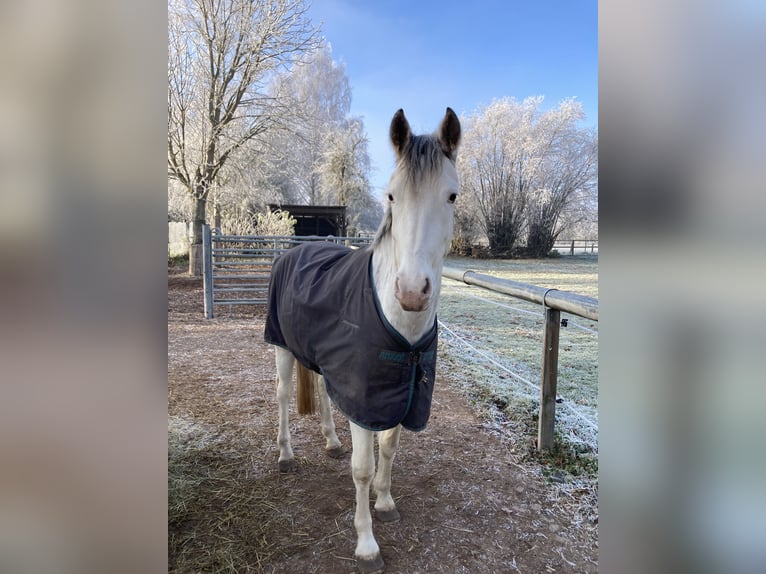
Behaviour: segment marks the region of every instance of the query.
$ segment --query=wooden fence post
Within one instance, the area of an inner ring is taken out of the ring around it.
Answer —
[[[551,450],[554,443],[554,430],[557,383],[560,318],[560,310],[546,307],[543,340],[542,376],[540,400],[540,407],[538,433],[538,450]]]
[[[203,280],[204,302],[204,311],[206,319],[212,319],[214,315],[213,306],[213,280],[212,257],[212,242],[210,225],[203,225]]]

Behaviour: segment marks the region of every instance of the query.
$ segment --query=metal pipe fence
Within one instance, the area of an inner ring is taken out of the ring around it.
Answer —
[[[545,318],[543,332],[542,359],[542,373],[540,391],[540,412],[539,416],[537,445],[539,450],[548,450],[553,447],[556,397],[557,390],[559,338],[562,311],[598,322],[598,300],[574,293],[527,284],[451,267],[444,267],[442,276],[458,281],[541,305],[545,308]]]

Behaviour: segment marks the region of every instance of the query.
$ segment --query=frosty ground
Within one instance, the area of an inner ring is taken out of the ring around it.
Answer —
[[[388,572],[471,572],[596,572],[598,551],[596,482],[592,464],[565,466],[535,456],[529,429],[534,427],[534,391],[525,384],[470,349],[466,342],[504,367],[535,384],[540,340],[534,325],[541,310],[504,300],[496,301],[528,312],[523,313],[468,297],[464,287],[444,281],[440,318],[455,336],[442,334],[434,405],[428,429],[421,433],[404,433],[395,463],[392,491],[403,518],[398,524],[374,524]],[[262,342],[264,314],[257,308],[219,309],[221,318],[203,320],[201,284],[178,268],[168,268],[169,551],[170,572],[354,572],[353,485],[348,461],[326,458],[317,417],[292,417],[291,428],[299,469],[295,474],[279,474],[277,464],[273,350]],[[556,423],[565,452],[578,451],[586,461],[597,458],[597,434],[580,418],[596,423],[595,367],[596,325],[582,320],[582,328],[562,329],[562,356],[573,376],[562,377],[562,395],[581,416],[565,415]],[[577,273],[595,275],[595,264],[561,260],[573,268],[550,280],[580,282],[582,294],[597,296],[595,281],[576,279]],[[545,285],[546,278],[530,268],[525,279],[523,265],[517,264],[514,279]],[[347,422],[336,415],[339,436],[347,449],[351,448]],[[516,333],[504,338],[495,322]],[[493,295],[472,290],[470,295],[493,300]],[[455,260],[478,270],[476,262]],[[482,379],[490,386],[476,386]]]

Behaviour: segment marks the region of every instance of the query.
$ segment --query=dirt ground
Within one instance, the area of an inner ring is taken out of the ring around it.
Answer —
[[[182,269],[168,269],[168,415],[177,427],[180,421],[215,438],[190,464],[190,472],[228,484],[226,495],[206,494],[183,501],[183,513],[171,512],[169,528],[169,568],[171,572],[354,573],[354,488],[350,473],[350,455],[339,461],[325,456],[318,415],[290,419],[298,472],[281,475],[277,469],[277,421],[273,350],[263,342],[264,312],[253,307],[229,317],[227,308],[215,308],[220,317],[209,321],[203,318],[201,281],[185,276]],[[374,523],[374,530],[388,573],[597,573],[598,526],[567,503],[573,495],[526,467],[519,453],[525,448],[489,434],[470,402],[453,387],[444,372],[439,371],[429,427],[421,433],[403,432],[393,471],[392,492],[402,517],[398,523]],[[336,413],[337,433],[347,450],[351,444],[348,423]]]

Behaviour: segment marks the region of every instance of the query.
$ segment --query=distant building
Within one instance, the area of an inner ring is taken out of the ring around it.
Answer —
[[[283,205],[272,204],[268,206],[272,211],[281,210],[287,211],[296,221],[295,236],[320,236],[324,237],[330,235],[337,237],[346,237],[346,206],[333,206]]]

